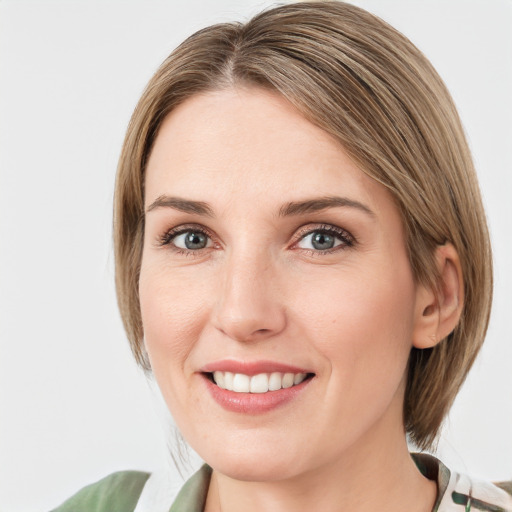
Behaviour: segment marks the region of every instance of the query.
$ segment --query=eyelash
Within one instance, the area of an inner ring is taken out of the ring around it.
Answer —
[[[323,250],[315,249],[299,249],[312,255],[317,256],[334,253],[340,250],[346,249],[354,246],[356,242],[355,238],[347,231],[339,227],[327,224],[323,224],[313,228],[305,228],[299,231],[295,245],[313,233],[320,233],[332,236],[342,241],[342,243],[332,248]],[[158,246],[172,246],[172,251],[179,255],[198,256],[206,248],[193,250],[187,250],[173,245],[172,241],[180,235],[191,232],[201,234],[213,241],[214,235],[201,226],[195,225],[184,225],[177,228],[170,229],[161,236],[158,241]]]
[[[173,228],[166,232],[159,238],[158,245],[161,246],[172,246],[172,250],[176,253],[181,255],[181,254],[189,256],[197,256],[205,249],[193,250],[188,250],[173,246],[172,241],[178,236],[182,234],[192,232],[202,234],[209,238],[211,240],[213,239],[213,235],[209,231],[202,227],[195,225],[184,225],[177,228]]]
[[[321,249],[299,249],[305,251],[314,256],[319,256],[329,254],[352,247],[355,245],[356,240],[349,232],[339,227],[327,224],[322,224],[312,229],[309,227],[304,228],[304,230],[299,230],[298,238],[294,245],[305,239],[309,235],[315,233],[319,233],[332,236],[342,241],[340,244],[329,249],[319,250]]]

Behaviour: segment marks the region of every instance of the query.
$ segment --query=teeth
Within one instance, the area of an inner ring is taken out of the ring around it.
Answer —
[[[267,374],[260,374],[253,376],[250,380],[250,393],[266,393],[269,389],[269,380]]]
[[[250,390],[250,384],[251,378],[245,374],[234,374],[233,381],[233,387],[232,391],[243,393],[248,393]]]
[[[216,384],[223,389],[240,393],[265,393],[269,391],[276,391],[280,389],[285,389],[301,383],[307,377],[307,373],[297,373],[299,374],[274,372],[270,374],[263,373],[252,376],[252,377],[244,374],[218,371],[213,372],[213,378]]]
[[[233,388],[233,382],[234,374],[230,372],[225,372],[224,375],[224,389],[227,389],[232,390]],[[223,372],[218,372],[221,373]]]
[[[223,389],[227,389],[225,387],[225,379],[224,372],[216,371],[215,371],[213,375],[215,381],[217,385]]]
[[[276,372],[271,374],[270,373],[269,384],[269,390],[271,391],[275,391],[281,389],[282,385],[282,380],[283,374]]]
[[[305,379],[306,375],[307,374],[295,374],[293,380],[293,385],[296,385],[300,383]]]
[[[292,373],[286,373],[283,378],[282,381],[282,387],[284,388],[288,388],[293,386],[294,382],[294,374]]]

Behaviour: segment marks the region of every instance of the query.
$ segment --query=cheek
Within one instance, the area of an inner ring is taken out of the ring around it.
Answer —
[[[203,323],[200,319],[205,316],[207,309],[206,300],[208,296],[206,283],[200,279],[189,280],[178,272],[170,272],[164,268],[160,269],[142,264],[139,285],[139,291],[142,320],[146,347],[155,373],[160,368],[178,367],[183,368],[189,354],[193,347],[193,342],[199,338]]]
[[[391,264],[386,273],[378,272],[379,266],[374,266],[377,270],[372,272],[372,267],[368,266],[365,272],[358,272],[353,269],[332,273],[329,279],[319,279],[311,275],[311,281],[304,282],[305,290],[297,295],[306,299],[296,303],[295,311],[297,320],[312,339],[316,340],[317,347],[331,364],[333,372],[353,373],[359,370],[373,372],[374,376],[385,375],[393,371],[401,378],[406,365],[412,342],[415,286],[407,266],[396,266],[396,270]],[[365,379],[372,384],[374,379]]]
[[[338,274],[338,278],[330,280],[321,290],[317,287],[308,287],[309,293],[308,298],[297,312],[297,320],[301,326],[300,330],[309,340],[315,340],[315,349],[322,357],[326,371],[325,387],[317,400],[326,404],[324,411],[327,418],[325,432],[331,432],[339,441],[341,446],[348,440],[355,439],[392,409],[394,414],[391,428],[400,428],[406,368],[411,346],[413,319],[413,298],[414,286],[412,280],[402,271],[384,279],[370,272]]]

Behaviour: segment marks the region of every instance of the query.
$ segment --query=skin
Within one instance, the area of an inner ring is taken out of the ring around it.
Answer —
[[[206,511],[397,510],[432,510],[437,487],[418,472],[407,451],[402,414],[406,367],[411,346],[430,347],[452,329],[458,319],[462,291],[457,257],[450,245],[439,249],[438,259],[443,282],[441,300],[415,282],[406,253],[403,225],[396,205],[386,189],[362,172],[333,138],[301,116],[286,100],[274,93],[254,88],[235,88],[193,96],[174,110],[163,122],[147,165],[145,236],[139,288],[146,347],[157,383],[184,437],[214,470],[206,507]],[[240,361],[268,360],[292,364],[316,374],[297,399],[265,414],[242,414],[224,410],[206,392],[200,368],[209,363],[228,358]],[[373,213],[349,205],[284,217],[278,214],[285,203],[335,195],[359,202]],[[180,252],[184,238],[166,236],[169,230],[180,226],[209,232],[208,244],[204,249]],[[327,252],[315,250],[310,233],[328,225],[348,232]],[[180,211],[173,207],[153,204],[164,195],[208,203],[212,215]]]

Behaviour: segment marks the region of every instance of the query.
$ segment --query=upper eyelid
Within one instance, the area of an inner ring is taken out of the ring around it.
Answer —
[[[316,227],[312,228],[307,228],[308,225],[304,226],[304,229],[299,228],[296,232],[301,232],[300,236],[304,236],[315,232],[322,231],[326,231],[333,232],[337,233],[341,235],[346,235],[351,238],[353,238],[349,231],[345,229],[335,225],[326,223],[319,223]]]

